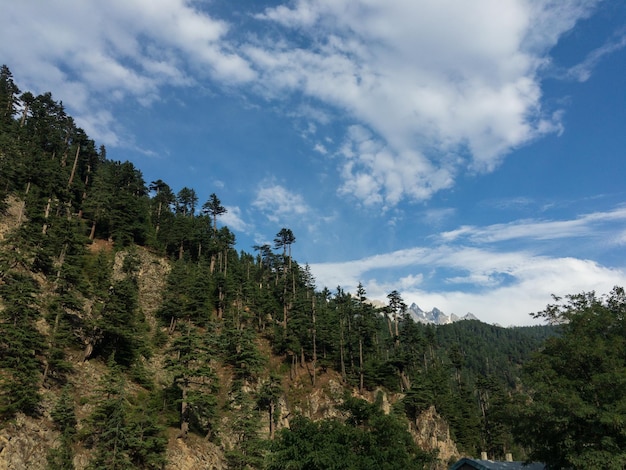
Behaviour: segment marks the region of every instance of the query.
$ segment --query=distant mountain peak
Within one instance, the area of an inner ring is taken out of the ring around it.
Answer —
[[[479,320],[475,315],[469,312],[463,316],[460,317],[454,314],[447,315],[442,311],[436,307],[429,311],[422,310],[416,303],[412,303],[407,310],[413,319],[414,321],[426,324],[433,324],[438,325],[449,324],[457,321],[466,320]]]

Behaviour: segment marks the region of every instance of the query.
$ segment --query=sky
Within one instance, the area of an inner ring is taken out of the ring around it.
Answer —
[[[626,286],[626,5],[622,0],[313,0],[271,1],[217,0],[0,0],[0,62],[9,67],[21,91],[50,92],[98,145],[106,145],[108,159],[134,162],[148,183],[161,178],[176,192],[186,186],[196,190],[201,205],[214,192],[229,211],[219,220],[236,234],[238,249],[253,253],[253,246],[271,242],[282,227],[291,228],[296,238],[292,255],[301,264],[309,264],[318,288],[354,290],[360,281],[370,298],[382,300],[393,290],[398,290],[406,303],[461,316],[469,312],[486,322],[508,326],[538,323],[529,313],[541,311],[557,296],[592,291],[603,295],[617,285]]]

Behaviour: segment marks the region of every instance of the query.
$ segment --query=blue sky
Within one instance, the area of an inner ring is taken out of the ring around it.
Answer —
[[[237,236],[238,248],[251,252],[253,245],[270,242],[282,227],[292,228],[297,240],[292,250],[299,263],[309,263],[320,287],[353,289],[362,281],[370,297],[384,299],[393,288],[425,310],[437,307],[448,314],[473,313],[484,321],[516,326],[535,322],[528,314],[542,309],[556,295],[594,290],[603,294],[626,280],[626,2],[611,0],[309,0],[281,1],[203,0],[109,0],[105,2],[62,0],[0,0],[0,62],[8,65],[22,91],[51,92],[97,143],[106,145],[108,158],[133,161],[148,181],[163,179],[177,192],[184,186],[195,188],[202,203],[214,191],[230,211],[221,219]]]

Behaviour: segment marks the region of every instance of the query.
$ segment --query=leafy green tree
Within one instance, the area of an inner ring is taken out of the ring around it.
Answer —
[[[164,468],[166,460],[167,439],[164,434],[164,428],[159,422],[159,418],[162,407],[158,395],[141,392],[136,396],[131,398],[130,405],[127,409],[128,431],[128,446],[130,459],[133,463],[133,468],[138,468],[150,470],[160,470]]]
[[[623,288],[617,286],[608,296],[598,297],[593,292],[567,296],[565,302],[558,301],[535,315],[560,326],[560,335],[547,340],[544,346],[525,367],[525,383],[528,394],[518,408],[515,430],[520,441],[529,447],[531,459],[541,461],[556,469],[585,468],[622,469],[626,467],[626,350],[626,295]]]
[[[407,307],[400,294],[397,290],[393,290],[390,294],[387,295],[389,302],[387,310],[388,314],[387,318],[389,323],[389,329],[390,333],[394,338],[396,347],[399,343],[399,323],[400,319],[406,311]],[[392,331],[391,323],[392,319],[394,327]]]
[[[228,468],[235,470],[247,470],[253,468],[261,468],[265,451],[265,442],[260,437],[260,420],[259,411],[250,395],[242,390],[242,382],[237,382],[234,386],[233,400],[230,406],[233,416],[233,420],[229,427],[231,433],[234,437],[235,441],[232,449],[226,451],[225,455],[228,462]]]
[[[7,206],[5,200],[15,180],[15,170],[14,165],[18,151],[16,135],[17,131],[17,124],[13,118],[17,111],[19,89],[13,80],[12,73],[6,65],[0,66],[0,152],[2,156],[0,159],[0,215],[4,212]]]
[[[108,358],[114,357],[115,362],[126,367],[130,367],[140,354],[145,353],[145,329],[142,328],[141,313],[139,306],[137,280],[130,276],[113,282],[100,313],[95,320],[94,329],[97,333],[97,339],[94,345],[94,354]]]
[[[125,246],[133,242],[142,244],[146,241],[148,232],[148,206],[147,191],[141,172],[130,162],[119,162],[108,161],[100,165],[94,176],[93,186],[86,196],[84,204],[84,213],[92,222],[90,237],[92,239],[96,236],[106,239],[110,238],[120,245]]]
[[[269,378],[261,386],[257,399],[257,403],[260,409],[268,411],[269,433],[269,438],[274,440],[276,423],[277,423],[280,412],[279,407],[279,400],[282,393],[280,378],[277,374],[270,374]]]
[[[156,194],[151,198],[152,214],[152,221],[155,227],[155,231],[158,236],[160,230],[161,222],[165,213],[170,214],[171,212],[171,207],[174,203],[176,199],[174,194],[170,187],[165,182],[160,179],[151,182],[148,189]]]
[[[88,420],[88,426],[89,432],[86,440],[87,446],[94,446],[95,452],[89,466],[89,470],[124,470],[134,468],[128,451],[129,447],[129,430],[127,414],[127,393],[125,389],[125,381],[120,371],[113,362],[109,361],[109,370],[102,380],[98,392],[96,405]]]
[[[240,379],[253,379],[257,377],[266,361],[262,355],[255,341],[256,337],[255,331],[250,324],[246,321],[248,316],[246,312],[242,311],[229,318],[224,325],[221,337],[222,353],[224,362],[233,366],[236,377]]]
[[[3,126],[10,125],[16,112],[17,97],[20,91],[16,84],[14,82],[12,73],[6,65],[2,65],[0,68],[0,122]]]

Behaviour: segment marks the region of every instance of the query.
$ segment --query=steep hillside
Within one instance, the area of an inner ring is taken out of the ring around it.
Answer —
[[[66,351],[66,359],[72,368],[62,389],[47,385],[39,389],[42,399],[37,413],[31,417],[19,412],[0,429],[0,469],[46,468],[50,449],[56,448],[63,435],[55,424],[54,410],[62,395],[62,390],[70,389],[77,425],[77,434],[83,438],[73,444],[73,464],[76,469],[90,468],[96,451],[89,446],[87,437],[81,434],[91,432],[90,420],[102,397],[102,381],[108,379],[109,367],[99,358],[85,358],[85,349],[70,346]],[[393,404],[399,402],[403,395],[378,389],[360,392],[343,381],[340,374],[331,369],[321,371],[313,387],[306,365],[300,364],[295,368],[291,377],[284,367],[285,357],[273,355],[268,340],[257,337],[257,343],[267,360],[258,377],[269,377],[272,371],[284,370],[284,375],[278,375],[276,430],[289,427],[291,417],[301,415],[313,420],[336,419],[346,420],[351,415],[341,408],[347,394],[374,403],[378,394],[382,394],[382,408],[386,414],[391,412]],[[219,439],[214,441],[193,433],[181,440],[179,427],[170,426],[162,428],[162,435],[167,441],[164,456],[165,469],[230,468],[226,454],[239,446],[240,437],[238,427],[245,411],[240,404],[233,407],[233,383],[236,379],[234,369],[225,363],[215,364],[220,386],[216,393],[219,404]],[[89,257],[109,256],[112,260],[112,281],[124,280],[124,262],[129,256],[133,256],[137,275],[139,305],[143,313],[150,337],[168,335],[168,327],[159,324],[156,314],[160,307],[171,266],[170,262],[140,247],[122,251],[114,251],[110,243],[97,241],[89,246]],[[416,442],[426,451],[436,451],[443,461],[459,456],[455,444],[451,441],[447,425],[437,414],[433,406],[415,418],[411,425],[411,431]],[[142,373],[152,378],[152,384],[140,383],[146,377],[136,377],[137,371],[127,371],[124,388],[125,399],[134,402],[145,399],[153,387],[166,388],[171,380],[165,366],[167,359],[166,348],[154,350],[150,357],[141,357]],[[270,435],[269,413],[258,415],[258,437]],[[239,391],[252,396],[259,393],[260,381],[249,380]],[[42,329],[48,337],[51,327],[42,323]]]

